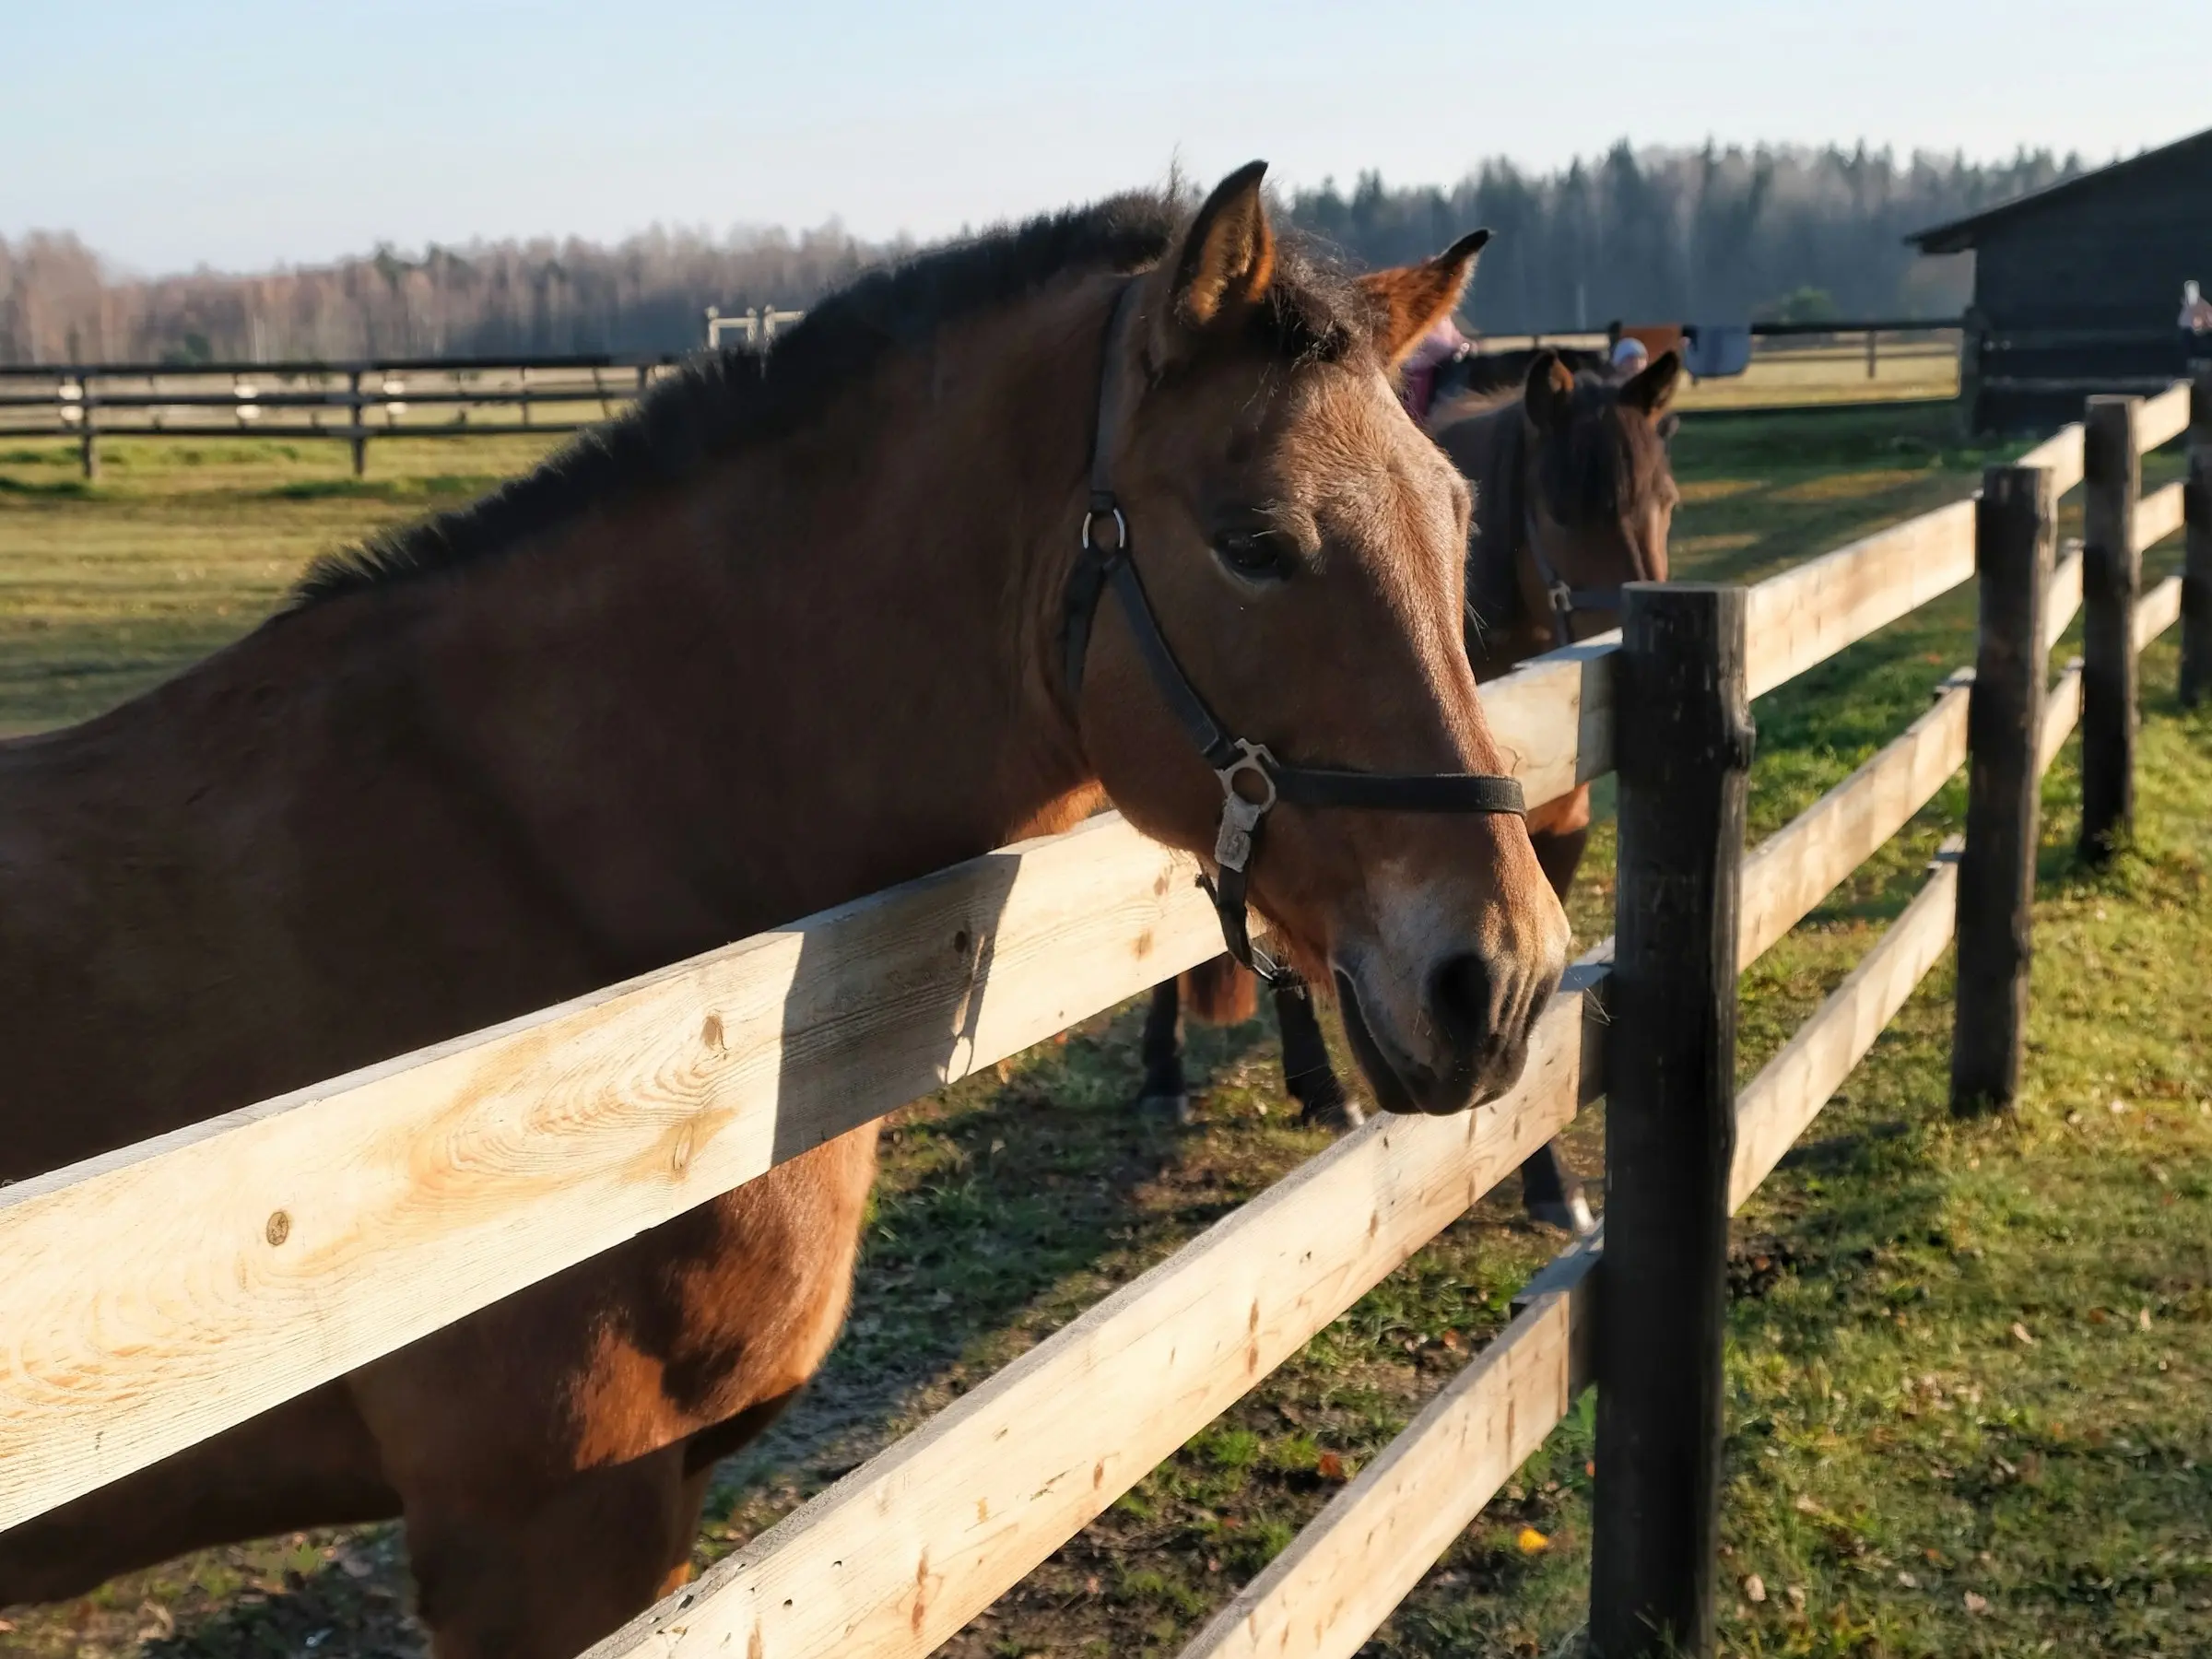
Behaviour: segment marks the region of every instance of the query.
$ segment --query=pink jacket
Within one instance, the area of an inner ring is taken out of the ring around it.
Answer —
[[[1420,341],[1400,367],[1401,399],[1416,423],[1425,423],[1432,399],[1436,369],[1469,344],[1448,316],[1433,327]]]

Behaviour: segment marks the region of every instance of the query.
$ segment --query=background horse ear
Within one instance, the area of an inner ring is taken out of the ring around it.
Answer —
[[[1528,418],[1539,428],[1555,430],[1570,423],[1576,378],[1555,350],[1545,348],[1531,360],[1524,388],[1524,401]]]
[[[1162,369],[1184,357],[1206,332],[1241,315],[1265,294],[1275,272],[1276,243],[1260,190],[1267,163],[1253,160],[1219,183],[1198,210],[1177,253],[1159,268],[1152,280],[1162,288],[1145,309],[1151,317],[1154,367]]]
[[[1394,367],[1400,363],[1430,330],[1450,316],[1460,301],[1480,251],[1491,235],[1483,229],[1460,239],[1442,253],[1422,264],[1377,271],[1358,278],[1358,285],[1375,308],[1375,343],[1385,362]]]
[[[1657,416],[1666,408],[1676,392],[1682,365],[1680,355],[1670,347],[1621,387],[1618,399],[1622,404],[1641,409],[1647,416]]]

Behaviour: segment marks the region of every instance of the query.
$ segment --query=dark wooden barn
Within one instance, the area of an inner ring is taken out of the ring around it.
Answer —
[[[2083,396],[2095,392],[2153,392],[2185,372],[2193,352],[2178,327],[2185,279],[2199,279],[2212,297],[2212,129],[2191,137],[1907,238],[1924,253],[1975,253],[1973,300],[1966,314],[1961,385],[1976,430],[2048,428],[2079,417]],[[2212,334],[2206,334],[2202,353],[2212,357]]]

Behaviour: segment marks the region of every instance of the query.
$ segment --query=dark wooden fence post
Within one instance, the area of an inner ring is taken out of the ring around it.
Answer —
[[[1598,1317],[1597,1455],[1590,1643],[1601,1659],[1712,1653],[1718,1536],[1729,1175],[1735,1147],[1735,1055],[1738,895],[1752,732],[1745,691],[1745,596],[1740,589],[1698,584],[1638,584],[1628,587],[1618,736],[1618,880],[1610,1045],[1622,1063],[1611,1069],[1606,1123],[1606,1277]]]
[[[87,480],[96,480],[100,476],[96,434],[96,413],[97,404],[91,374],[80,373],[78,378],[80,434],[80,457],[82,476]]]
[[[1951,1077],[1951,1109],[1961,1116],[2009,1107],[2017,1094],[2022,1065],[2030,952],[2030,919],[2038,839],[2040,784],[2037,759],[2048,675],[2042,635],[2055,539],[2054,480],[2045,468],[1992,466],[1985,471],[1975,531],[1980,610],[1976,674],[1969,706],[1969,799],[1957,900],[1957,1000]]]
[[[352,470],[356,477],[365,477],[368,428],[362,389],[363,373],[357,371],[350,373],[348,379],[348,394],[353,429],[351,440]]]
[[[2183,705],[2192,707],[2212,691],[2212,368],[2197,371],[2192,392],[2189,439],[2189,477],[2186,488],[2186,536],[2179,694]]]
[[[2087,402],[2084,432],[2082,796],[2078,854],[2091,864],[2104,863],[2133,827],[2135,737],[2137,717],[2137,671],[2134,639],[2140,563],[2134,541],[2141,470],[2137,425],[2140,399],[2130,396],[2091,396]]]

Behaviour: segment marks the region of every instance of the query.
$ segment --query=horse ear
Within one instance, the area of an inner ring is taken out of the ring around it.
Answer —
[[[1394,367],[1403,360],[1432,328],[1451,315],[1462,298],[1479,253],[1492,233],[1481,229],[1464,237],[1433,259],[1416,265],[1382,270],[1359,277],[1358,285],[1372,304],[1375,314],[1375,345],[1387,364]]]
[[[1160,266],[1155,281],[1165,286],[1159,301],[1146,308],[1152,317],[1155,366],[1164,367],[1186,354],[1198,336],[1239,316],[1265,294],[1275,273],[1276,243],[1260,191],[1267,163],[1253,160],[1223,180],[1201,206],[1175,255]]]
[[[1575,378],[1555,350],[1547,348],[1538,352],[1531,362],[1524,388],[1524,402],[1528,417],[1537,427],[1548,429],[1565,426],[1571,418]]]
[[[1640,408],[1648,416],[1656,417],[1665,410],[1676,392],[1682,365],[1679,353],[1669,348],[1621,387],[1618,399],[1622,404]]]

